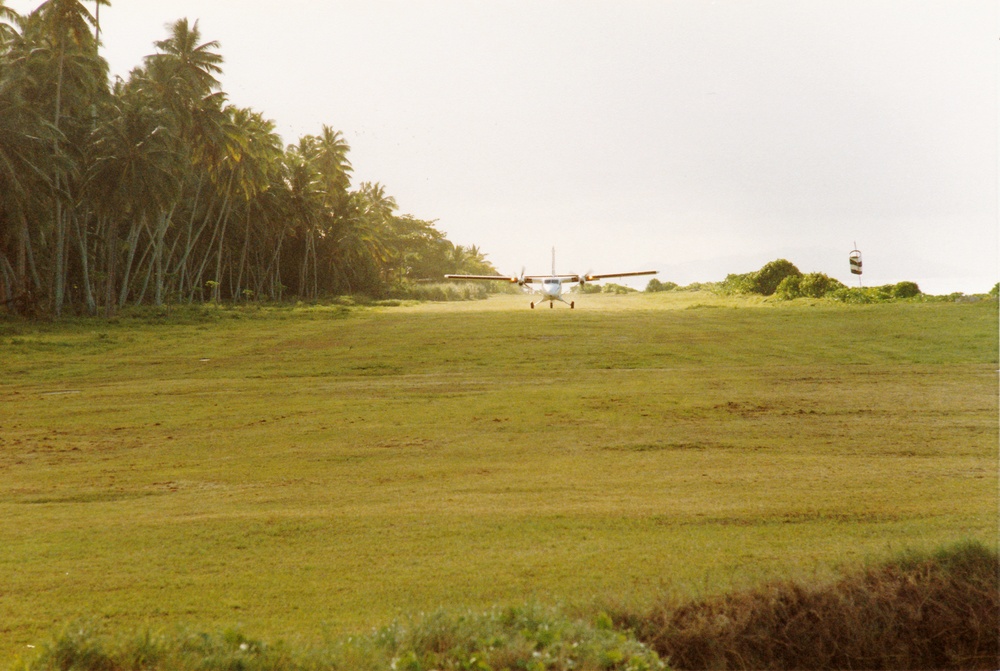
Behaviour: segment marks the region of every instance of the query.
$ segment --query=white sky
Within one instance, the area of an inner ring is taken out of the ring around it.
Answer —
[[[998,281],[998,9],[995,0],[380,0],[264,2],[260,0],[115,0],[100,12],[104,53],[114,73],[124,76],[168,34],[164,25],[182,17],[199,20],[203,41],[218,40],[226,61],[222,84],[233,103],[254,108],[275,121],[287,144],[326,125],[342,131],[351,147],[356,183],[379,180],[400,205],[400,212],[432,220],[457,244],[477,244],[502,273],[548,272],[553,245],[560,272],[659,270],[662,281],[710,281],[784,256],[805,272],[821,271],[852,284],[847,257],[856,242],[864,254],[866,286],[913,279],[928,293],[985,292]],[[20,11],[37,7],[38,1],[7,1]]]

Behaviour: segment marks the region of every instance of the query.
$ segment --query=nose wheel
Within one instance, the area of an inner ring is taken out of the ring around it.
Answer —
[[[535,304],[536,303],[532,302],[530,304],[531,309],[533,309],[535,308]]]

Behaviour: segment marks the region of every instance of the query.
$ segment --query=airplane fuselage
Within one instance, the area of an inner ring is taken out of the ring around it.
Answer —
[[[524,275],[523,270],[521,276],[477,275],[469,275],[451,274],[445,275],[446,279],[511,282],[531,289],[541,294],[541,300],[549,302],[550,307],[554,306],[555,301],[563,302],[571,308],[575,307],[574,302],[562,299],[563,283],[574,284],[578,283],[582,286],[588,282],[614,277],[626,277],[646,275],[654,275],[658,271],[641,271],[606,274],[580,274],[557,275],[555,271],[555,252],[553,248],[552,261],[552,275],[547,276],[529,275]],[[535,302],[531,302],[531,307],[535,308]]]
[[[540,291],[542,301],[548,301],[551,308],[556,300],[568,304],[571,308],[575,307],[575,302],[565,300],[562,296],[562,289],[564,278],[558,277],[545,277],[535,281],[540,285],[539,293]],[[531,302],[531,307],[535,308],[535,303]]]
[[[562,291],[562,281],[558,278],[544,278],[541,283],[541,292],[544,300],[560,300]]]

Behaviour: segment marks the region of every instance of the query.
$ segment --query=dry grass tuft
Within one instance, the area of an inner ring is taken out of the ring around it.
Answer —
[[[660,604],[642,621],[628,622],[642,639],[677,669],[1000,669],[1000,585],[997,580],[1000,567],[997,553],[978,543],[963,543],[928,557],[908,556],[819,588],[783,581],[752,590],[680,606]]]

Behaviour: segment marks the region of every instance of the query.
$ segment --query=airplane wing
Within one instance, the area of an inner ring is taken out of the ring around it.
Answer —
[[[521,278],[508,276],[492,275],[471,275],[447,274],[443,277],[447,279],[470,280],[475,281],[495,281],[517,283],[521,281]],[[526,277],[523,280],[524,283],[531,283],[533,279]]]
[[[632,276],[653,275],[657,274],[659,272],[654,270],[655,271],[642,271],[606,274],[589,274],[589,273],[573,281],[578,281],[582,279],[586,281],[593,281],[608,278],[628,277]]]

